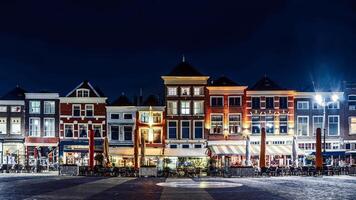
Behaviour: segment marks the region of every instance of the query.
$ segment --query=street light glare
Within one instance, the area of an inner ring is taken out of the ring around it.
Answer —
[[[333,102],[337,102],[339,100],[339,96],[335,94],[333,95],[332,96],[332,100]]]
[[[322,104],[323,99],[321,95],[319,94],[318,93],[315,97],[316,102],[320,105]]]

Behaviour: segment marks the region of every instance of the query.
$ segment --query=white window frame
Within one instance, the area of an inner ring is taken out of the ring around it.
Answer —
[[[340,116],[338,115],[328,115],[328,136],[339,136],[340,134]],[[337,133],[336,135],[330,135],[330,118],[332,117],[337,117],[338,121],[338,125],[337,123],[338,126]]]
[[[250,126],[251,130],[250,130],[252,135],[256,135],[261,134],[262,129],[261,122],[261,116],[257,115],[253,116],[251,116],[251,128]],[[253,119],[254,117],[258,117],[259,119],[257,125],[258,123],[259,128],[259,132],[255,133],[253,131],[254,122]]]
[[[185,139],[189,140],[191,137],[191,133],[192,135],[191,130],[191,120],[181,120],[180,123],[181,121],[180,126],[180,131],[181,135],[180,136],[182,140],[186,140]],[[183,122],[188,122],[189,124],[189,137],[187,138],[183,138]]]
[[[29,137],[41,137],[41,118],[37,117],[30,117],[29,120]],[[35,136],[33,130],[31,127],[31,120],[38,120],[38,133],[37,131]]]
[[[191,96],[191,87],[187,86],[183,86],[183,88],[181,85],[180,90],[180,96],[184,97]],[[184,95],[183,92],[186,88],[188,92],[188,94],[186,95]]]
[[[3,113],[7,112],[7,106],[0,106],[0,112]]]
[[[204,101],[202,100],[198,101],[193,101],[193,114],[196,115],[200,116],[204,115]],[[196,103],[202,104],[201,105],[201,112],[199,113],[195,112],[197,111],[196,107]]]
[[[3,135],[7,134],[7,118],[5,117],[1,117],[0,120],[0,127],[4,127],[4,131],[3,129],[4,132],[1,132],[0,135]]]
[[[298,115],[297,117],[297,136],[309,136],[310,135],[309,132],[309,127],[310,125],[309,120],[309,116],[303,115]],[[299,118],[303,118],[306,117],[307,119],[307,135],[299,135],[299,119],[298,121]]]
[[[204,87],[200,86],[198,87],[193,87],[193,95],[196,96],[204,96]],[[198,90],[199,91],[201,91],[201,93],[199,92],[199,93],[199,94],[196,93],[197,89],[196,91],[197,88]]]
[[[134,135],[134,126],[130,125],[123,125],[119,128],[122,129],[122,140],[120,141],[130,142],[128,141],[133,141]],[[129,140],[125,140],[125,127],[131,127],[132,131],[131,129],[131,139]],[[120,137],[119,138],[120,140]]]
[[[44,106],[43,111],[44,109],[44,114],[55,114],[55,108],[56,104],[55,106],[55,101],[44,101],[43,106]],[[46,104],[47,104],[50,103],[50,111],[51,111],[53,112],[48,112],[48,110],[46,110]],[[53,108],[51,104],[53,103]]]
[[[102,138],[103,136],[103,125],[102,124],[94,123],[96,124],[92,124],[92,129],[94,132],[94,138]],[[95,137],[95,131],[94,126],[100,126],[100,137]],[[89,130],[88,132],[88,137],[89,135]]]
[[[349,135],[355,135],[356,133],[356,116],[350,116],[349,119]],[[355,128],[354,127],[354,132],[352,132],[352,126],[351,128],[352,124],[354,124]],[[354,119],[354,122],[352,122],[352,119]]]
[[[82,89],[77,89],[76,92],[76,96],[81,98],[85,98],[90,97],[90,90],[89,89],[85,89],[81,88]],[[85,92],[87,92],[87,95],[85,95]],[[81,92],[81,95],[78,94]]]
[[[55,137],[56,127],[56,122],[55,118],[44,118],[43,121],[44,125],[43,128],[44,136],[47,137]],[[48,132],[48,129],[46,132],[46,121],[48,120],[53,120],[53,128],[52,132]],[[49,133],[53,133],[51,135],[47,134]]]
[[[30,100],[29,103],[29,113],[32,114],[40,114],[41,112],[41,101],[37,100]],[[35,107],[36,111],[33,111],[33,108],[32,103],[34,103],[37,102],[39,103],[38,107]],[[38,108],[38,112],[37,110]]]
[[[10,123],[10,133],[14,135],[20,135],[22,131],[22,119],[19,117],[12,117]],[[20,122],[16,124],[19,125],[19,131],[18,133],[14,133],[13,130],[13,121],[16,120]],[[41,126],[40,129],[41,131]]]
[[[283,134],[288,134],[289,130],[288,124],[289,120],[289,118],[288,114],[281,114],[278,116],[279,124],[278,128],[279,134],[285,135]],[[281,117],[281,116],[285,116],[287,119],[287,121],[285,121],[287,129],[287,132],[286,133],[282,133],[281,130],[280,126],[281,128],[281,119],[280,121]]]
[[[241,107],[242,105],[242,97],[240,96],[228,96],[228,107]],[[239,98],[240,100],[240,104],[237,106],[230,106],[230,99],[233,98]]]
[[[193,139],[196,139],[195,134],[196,136],[195,131],[195,122],[201,122],[202,124],[202,138],[196,138],[199,139],[204,139],[204,120],[193,120],[193,125],[192,123],[193,129]]]
[[[113,125],[109,125],[110,133],[110,141],[120,141],[120,125],[116,124],[111,124]],[[113,140],[112,137],[112,128],[113,126],[118,127],[118,139],[117,140]]]
[[[276,133],[275,118],[275,116],[273,115],[265,115],[265,126],[266,134],[268,134],[272,135]],[[268,122],[272,122],[273,130],[273,132],[271,133],[267,132],[268,126]],[[267,121],[267,117],[270,118],[272,118],[272,121]]]
[[[210,116],[210,134],[222,134],[224,133],[224,115],[221,113],[211,113]],[[220,133],[214,133],[213,125],[211,124],[213,123],[212,116],[214,115],[221,116],[222,118],[222,122],[221,120],[222,124],[222,132]]]
[[[120,120],[120,114],[118,113],[110,113],[110,119],[113,120]],[[112,115],[118,115],[118,118],[116,119],[112,118]]]
[[[242,133],[242,114],[240,113],[230,113],[229,112],[228,117],[227,122],[228,120],[228,126],[229,134],[235,134],[233,135],[240,134]],[[235,115],[239,116],[239,117],[240,120],[238,122],[239,130],[241,130],[235,133],[231,133],[230,130],[230,116],[234,116]]]
[[[82,116],[81,111],[82,111],[81,106],[81,104],[73,104],[72,107],[72,116],[75,117],[81,117]],[[74,107],[75,107],[78,106],[79,108],[79,116],[75,116],[74,113]]]
[[[264,99],[265,105],[265,107],[263,108],[268,109],[276,109],[275,102],[275,97],[273,96],[265,96],[265,101]],[[267,108],[267,98],[272,98],[272,108]],[[279,96],[278,98],[278,103],[279,101]],[[261,103],[261,98],[260,100],[260,105]]]
[[[350,100],[350,97],[352,97],[356,98],[356,94],[351,94],[349,95],[348,96],[348,100],[347,98],[348,102],[348,110],[356,110],[356,105],[355,105],[354,104],[351,108],[350,103],[355,103],[356,104],[356,101],[356,100]]]
[[[89,133],[88,124],[84,123],[78,123],[77,127],[78,125],[78,139],[84,139],[89,138]],[[86,128],[87,136],[85,137],[80,137],[81,132],[80,127],[82,125],[86,126]]]
[[[180,114],[183,115],[191,115],[191,101],[187,101],[183,100],[185,101],[180,101]],[[184,112],[183,111],[183,103],[188,103],[188,107],[184,107],[185,111],[186,110],[188,109],[188,113]]]
[[[63,126],[63,138],[74,138],[74,136],[75,135],[74,132],[75,132],[74,129],[74,124],[69,123],[65,123]],[[72,134],[73,136],[71,137],[67,137],[66,134],[66,126],[71,126],[72,128]]]
[[[178,96],[178,87],[167,87],[167,96],[174,96]],[[172,95],[174,94],[170,94],[170,89],[174,89],[176,91],[174,93],[176,94]]]
[[[179,138],[178,134],[179,136],[179,132],[178,129],[179,131],[178,126],[178,120],[167,120],[167,139],[169,140],[173,139],[177,139]],[[170,138],[169,132],[170,128],[169,130],[170,127],[169,124],[171,122],[175,122],[176,124],[175,129],[176,127],[176,138]]]
[[[168,102],[167,100],[167,115],[172,116],[178,115],[178,101],[173,101],[169,100]],[[172,103],[172,105],[175,104],[175,109],[172,107],[171,109],[169,105],[171,104],[170,103]],[[170,114],[170,110],[172,111]]]
[[[131,113],[123,113],[122,116],[123,116],[123,120],[133,120],[133,114]],[[125,119],[125,115],[131,115],[131,118]]]
[[[322,130],[323,128],[324,121],[323,117],[324,119],[323,115],[316,115],[312,116],[312,128],[313,126],[312,133],[314,137],[316,134],[316,128],[321,128],[321,131],[324,131]],[[316,127],[315,124],[315,118],[321,118],[322,120],[321,127]]]
[[[88,117],[94,117],[95,116],[94,109],[94,104],[85,104],[85,116]],[[87,113],[89,109],[87,108],[90,106],[92,106],[92,116],[88,116]]]
[[[297,110],[309,110],[309,101],[303,100],[297,100]],[[306,105],[306,108],[303,106]]]
[[[224,107],[224,96],[210,96],[210,107]],[[221,98],[222,100],[222,105],[217,106],[213,106],[212,103],[212,99],[214,98]]]

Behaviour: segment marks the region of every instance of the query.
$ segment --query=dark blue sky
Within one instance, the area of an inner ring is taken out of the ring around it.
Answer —
[[[167,1],[163,0],[127,1],[102,1],[96,3],[84,1],[66,1],[60,2],[50,1],[31,3],[0,2],[0,93],[2,94],[18,84],[26,89],[35,91],[45,89],[66,93],[86,78],[99,87],[110,97],[114,98],[124,92],[132,96],[141,86],[145,94],[159,92],[162,87],[160,76],[170,71],[181,59],[181,55],[185,54],[187,61],[204,73],[214,77],[225,74],[239,83],[252,85],[265,73],[284,87],[302,88],[309,84],[312,80],[337,87],[339,82],[345,80],[356,81],[355,53],[356,47],[356,3],[352,1],[264,1],[225,1],[191,0]]]

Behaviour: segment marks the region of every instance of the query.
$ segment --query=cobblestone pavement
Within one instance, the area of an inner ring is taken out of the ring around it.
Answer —
[[[142,200],[159,199],[215,199],[219,200],[242,199],[343,199],[356,199],[356,177],[347,176],[319,177],[283,177],[261,178],[212,178],[208,177],[199,179],[151,178],[120,178],[116,177],[112,178],[100,177],[67,177],[51,175],[42,176],[37,174],[31,175],[20,175],[2,174],[0,177],[0,200],[13,199],[110,199],[138,199]]]

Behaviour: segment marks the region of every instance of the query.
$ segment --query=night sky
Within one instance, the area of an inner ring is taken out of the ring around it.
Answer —
[[[163,88],[160,76],[167,73],[180,62],[183,53],[188,62],[204,73],[213,77],[225,75],[239,83],[251,85],[266,74],[284,87],[297,89],[306,87],[313,81],[335,88],[344,80],[356,81],[355,51],[356,47],[356,1],[277,1],[232,1],[184,0],[106,1],[95,2],[89,1],[69,1],[57,2],[49,0],[35,3],[7,1],[0,3],[0,95],[17,85],[31,91],[50,90],[65,94],[85,79],[90,80],[94,85],[99,86],[110,99],[114,99],[123,92],[131,96],[139,92],[141,86],[144,94],[159,93]]]

